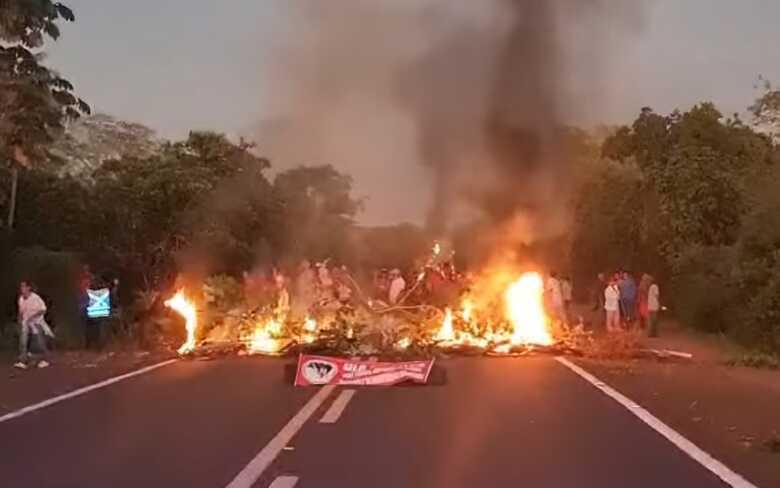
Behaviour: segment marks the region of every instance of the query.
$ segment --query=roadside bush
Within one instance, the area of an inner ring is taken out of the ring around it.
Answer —
[[[734,262],[734,250],[729,247],[707,247],[695,246],[688,249],[675,261],[673,278],[670,292],[665,295],[665,302],[671,306],[678,317],[687,325],[708,332],[726,332],[732,329],[731,320],[735,304],[738,300],[738,289],[734,285],[732,273]]]

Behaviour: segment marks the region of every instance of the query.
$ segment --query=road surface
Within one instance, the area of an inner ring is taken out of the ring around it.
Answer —
[[[321,390],[291,387],[285,368],[289,361],[258,358],[237,358],[209,361],[180,361],[0,423],[0,485],[7,487],[262,487],[287,488],[362,487],[391,488],[408,487],[654,487],[668,486],[715,488],[726,484],[619,404],[551,357],[517,359],[467,358],[441,361],[447,377],[442,385]]]

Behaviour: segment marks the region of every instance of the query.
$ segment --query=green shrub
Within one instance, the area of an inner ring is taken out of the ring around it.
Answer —
[[[671,284],[670,293],[665,294],[665,302],[671,305],[676,315],[687,325],[707,332],[728,332],[732,327],[730,321],[739,290],[734,286],[732,275],[734,260],[733,248],[726,247],[705,247],[698,246],[690,248],[676,260],[674,268],[674,278]]]

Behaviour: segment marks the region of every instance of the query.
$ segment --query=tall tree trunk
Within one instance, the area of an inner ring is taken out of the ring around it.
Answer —
[[[7,220],[7,225],[9,232],[13,230],[15,215],[17,195],[18,182],[18,178],[19,174],[18,168],[15,164],[11,164],[11,187]]]

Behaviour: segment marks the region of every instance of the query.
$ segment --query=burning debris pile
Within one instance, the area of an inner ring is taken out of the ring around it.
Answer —
[[[384,288],[388,294],[387,300],[368,297],[345,268],[329,270],[326,263],[319,264],[315,271],[306,262],[301,266],[294,285],[294,299],[288,289],[287,278],[277,273],[274,277],[274,299],[265,304],[251,307],[245,303],[221,313],[198,313],[196,304],[180,290],[165,304],[186,319],[187,339],[178,351],[182,356],[222,353],[280,355],[300,353],[416,357],[453,353],[480,355],[518,355],[535,351],[576,352],[573,334],[561,318],[550,315],[545,308],[544,278],[536,271],[518,272],[507,266],[494,266],[477,275],[466,276],[456,273],[450,261],[443,259],[440,245],[436,244],[430,257],[408,287],[397,269],[390,273],[391,278]],[[443,276],[458,284],[458,291],[444,303],[439,300],[426,301],[425,290]]]

